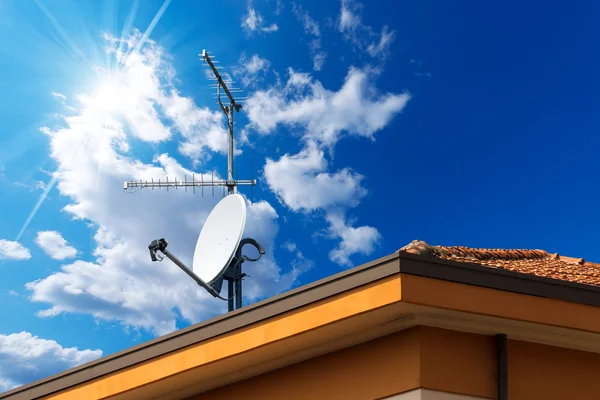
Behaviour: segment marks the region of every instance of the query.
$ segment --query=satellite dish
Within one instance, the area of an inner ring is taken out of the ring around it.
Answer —
[[[206,220],[198,238],[193,259],[193,272],[202,280],[210,285],[216,282],[225,272],[236,253],[244,230],[246,219],[246,205],[242,196],[238,194],[231,194],[222,199],[215,207]]]
[[[230,194],[219,202],[208,217],[199,235],[193,259],[193,270],[190,269],[174,255],[167,250],[168,242],[163,238],[152,241],[148,247],[152,261],[162,261],[164,257],[168,258],[180,268],[200,286],[209,292],[212,296],[228,301],[229,312],[242,307],[242,281],[247,275],[242,272],[242,262],[247,261],[258,261],[265,252],[262,246],[255,240],[251,238],[241,239],[244,230],[246,219],[246,205],[242,196],[238,194]],[[242,254],[243,247],[249,244],[253,246],[258,250],[258,258],[252,258]],[[228,297],[226,298],[220,296],[223,280],[228,280]]]

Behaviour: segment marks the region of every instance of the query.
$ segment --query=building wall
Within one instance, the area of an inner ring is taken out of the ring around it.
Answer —
[[[351,399],[371,399],[382,398],[392,394],[419,388],[420,352],[420,329],[414,328],[346,349],[324,355],[221,388],[193,397],[194,400],[258,399],[263,400]]]
[[[349,348],[321,356],[195,396],[188,400],[253,399],[268,400],[345,399],[443,400],[484,399],[495,399],[497,394],[495,341],[493,337],[428,327],[416,327]],[[590,353],[525,342],[508,340],[508,376],[510,400],[552,399],[587,399],[598,398],[600,391],[600,354]]]
[[[574,350],[526,342],[509,340],[507,344],[508,352],[508,396],[510,400],[549,399],[600,399],[600,354]]]
[[[417,389],[421,387],[438,391],[450,392],[493,399],[495,391],[495,362],[493,338],[479,335],[464,334],[435,328],[416,327],[346,349],[324,355],[196,396],[189,400],[248,399],[274,400],[279,399],[293,400],[320,399],[380,399]]]
[[[421,370],[421,383],[420,387],[440,391],[487,398],[495,398],[497,393],[496,378],[497,369],[496,364],[496,354],[494,337],[421,326],[420,332]]]

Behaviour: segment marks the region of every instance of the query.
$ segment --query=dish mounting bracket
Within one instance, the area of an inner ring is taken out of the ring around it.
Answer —
[[[228,312],[242,307],[242,281],[244,277],[249,276],[242,272],[242,265],[244,261],[258,261],[265,252],[264,248],[254,239],[246,238],[241,240],[237,249],[235,255],[219,278],[210,283],[206,283],[174,255],[167,250],[168,242],[163,238],[152,241],[148,247],[152,261],[162,261],[165,256],[168,258],[194,280],[197,284],[205,289],[214,297],[228,301]],[[242,254],[242,248],[249,244],[256,248],[259,254],[255,259]],[[223,280],[228,280],[228,297],[226,298],[220,296]],[[158,254],[158,252],[162,253],[164,257]]]

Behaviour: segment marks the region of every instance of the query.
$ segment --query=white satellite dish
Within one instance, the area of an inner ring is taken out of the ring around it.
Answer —
[[[220,278],[227,268],[234,256],[239,245],[244,230],[246,219],[246,205],[242,196],[238,194],[233,194],[225,197],[214,208],[206,220],[198,238],[193,259],[193,272],[201,279],[210,285]]]
[[[242,196],[238,194],[230,194],[219,202],[207,218],[198,238],[193,260],[193,270],[191,270],[174,255],[167,250],[168,243],[164,238],[153,240],[148,247],[152,261],[162,261],[165,256],[180,268],[199,285],[208,291],[212,296],[228,301],[229,312],[242,307],[242,281],[246,274],[242,272],[242,262],[247,261],[258,261],[265,252],[261,245],[255,240],[251,238],[241,239],[244,230],[246,219],[246,205]],[[253,246],[258,250],[258,257],[254,258],[242,254],[243,247],[249,244]],[[221,287],[224,280],[228,281],[228,298],[220,296]]]

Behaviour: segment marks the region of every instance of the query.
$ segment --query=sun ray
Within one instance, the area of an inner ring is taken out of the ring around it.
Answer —
[[[139,7],[139,0],[135,0],[132,5],[129,14],[122,31],[118,50],[116,54],[120,54],[123,52],[123,48],[125,43],[126,36],[131,32],[135,18],[137,14],[137,11]],[[121,65],[124,58],[116,59],[116,64],[115,71],[121,70]]]
[[[57,179],[56,173],[47,184],[46,187],[30,213],[24,224],[18,234],[15,240],[18,242],[21,238],[25,231],[44,201],[55,184]]]
[[[92,68],[92,64],[89,60],[76,44],[72,40],[69,36],[64,30],[60,24],[49,10],[38,0],[33,0],[36,4],[42,11],[50,21],[58,32],[62,37],[65,42],[71,49],[74,54],[89,67]]]
[[[98,86],[100,90],[95,93],[93,100],[93,106],[102,112],[116,112],[120,103],[114,100],[128,101],[128,98],[116,82],[109,79],[114,77],[109,77],[108,83],[104,82]],[[39,7],[50,20],[65,42],[77,56],[92,68],[93,67],[89,60],[71,39],[51,13],[41,4],[39,0],[34,0]],[[58,174],[55,172],[50,180],[31,211],[16,237],[16,241],[19,241],[57,181]],[[172,0],[165,0],[148,27],[134,48],[129,52],[135,52],[139,51],[159,21]],[[122,38],[130,31],[139,5],[139,0],[135,0],[121,35]],[[99,167],[97,174],[96,181],[96,190],[101,175],[101,171]],[[121,50],[125,40],[120,40],[120,48]],[[124,65],[122,63],[120,70]]]
[[[132,48],[124,59],[130,54],[135,52],[139,52],[146,41],[161,18],[168,7],[172,0],[165,0],[155,16],[142,36],[134,48]]]

